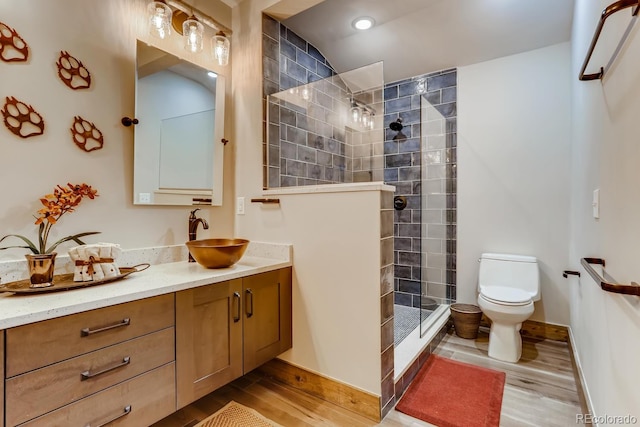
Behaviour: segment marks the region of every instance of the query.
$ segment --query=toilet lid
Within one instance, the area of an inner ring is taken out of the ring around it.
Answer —
[[[527,305],[531,300],[531,295],[528,293],[520,289],[496,286],[491,286],[482,288],[481,294],[487,299],[500,304],[509,305]]]

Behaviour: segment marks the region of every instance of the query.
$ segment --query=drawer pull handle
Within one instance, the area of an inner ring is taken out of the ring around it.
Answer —
[[[106,331],[113,329],[130,325],[130,318],[126,318],[121,321],[114,324],[94,329],[87,328],[81,329],[81,337],[85,337],[94,334]]]
[[[103,427],[129,414],[132,410],[131,405],[127,405],[123,410],[124,411],[120,413],[99,424],[94,425],[90,424],[90,423],[85,426],[88,427]]]
[[[236,309],[237,315],[234,315],[233,319],[234,323],[236,323],[240,321],[241,315],[241,297],[239,293],[238,292],[234,292],[233,297],[236,301]]]
[[[247,318],[249,318],[253,316],[253,293],[251,289],[246,289],[247,299],[246,297],[245,305],[246,314]],[[247,303],[249,303],[249,307],[247,309],[246,304]]]
[[[113,363],[105,367],[101,368],[94,372],[88,370],[81,373],[81,382],[98,376],[111,371],[125,366],[130,363],[130,357],[124,357],[122,361]]]

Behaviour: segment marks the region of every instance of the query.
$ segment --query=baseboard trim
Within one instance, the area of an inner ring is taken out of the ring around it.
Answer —
[[[380,397],[335,380],[307,370],[289,363],[280,359],[274,359],[257,368],[267,376],[297,389],[356,413],[377,422],[381,422],[381,404]]]
[[[582,410],[584,414],[588,414],[595,415],[592,401],[584,375],[578,352],[575,346],[575,339],[571,329],[569,326],[568,331],[568,342],[576,384]]]
[[[569,338],[568,328],[567,326],[551,324],[532,320],[527,320],[522,324],[521,333],[523,337],[535,339],[545,339],[564,342],[568,342]],[[484,314],[481,320],[481,326],[490,327],[490,322]]]

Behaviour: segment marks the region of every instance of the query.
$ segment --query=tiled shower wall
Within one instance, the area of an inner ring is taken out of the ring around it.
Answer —
[[[382,116],[377,118],[377,131],[366,131],[348,126],[349,96],[355,96],[358,100],[368,103],[377,103],[377,111],[383,111],[382,89],[353,95],[322,54],[313,46],[276,20],[263,14],[263,98],[269,115],[265,117],[264,153],[265,177],[264,186],[268,188],[363,181],[382,180],[383,165],[381,132]],[[278,99],[267,101],[267,95],[278,94]],[[378,159],[371,159],[375,150]]]
[[[455,299],[455,266],[456,170],[456,147],[457,125],[456,121],[457,71],[453,69],[414,77],[385,85],[384,94],[385,105],[384,182],[396,186],[396,196],[406,196],[407,206],[404,210],[396,210],[394,216],[395,303],[419,308],[421,294],[436,298],[436,302],[448,302]],[[422,122],[421,102],[426,102],[427,115],[438,115],[440,119]],[[399,132],[392,131],[388,124],[402,118],[403,129]]]

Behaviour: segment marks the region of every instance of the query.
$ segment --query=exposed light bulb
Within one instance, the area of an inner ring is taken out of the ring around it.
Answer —
[[[361,115],[361,122],[363,127],[367,129],[368,129],[370,125],[371,117],[370,112],[366,110],[364,110]]]
[[[172,14],[170,7],[163,3],[159,2],[151,2],[147,7],[147,13],[149,17],[149,33],[154,36],[163,39],[167,38],[170,34],[170,25]]]
[[[426,93],[427,90],[426,85],[426,80],[424,79],[420,79],[419,81],[418,79],[416,86],[416,90],[418,94],[422,94]]]
[[[218,61],[219,65],[224,66],[228,65],[230,50],[230,41],[222,31],[219,31],[216,35],[212,37],[212,46],[214,59]]]
[[[303,87],[301,90],[300,95],[303,100],[308,101],[309,101],[311,97],[311,93],[308,87]]]
[[[203,40],[204,26],[194,18],[190,18],[183,23],[183,35],[185,43],[185,49],[192,53],[196,53],[202,51],[203,47]]]
[[[361,108],[356,105],[352,107],[350,111],[351,117],[352,122],[358,124],[356,123],[360,123],[362,111]]]

